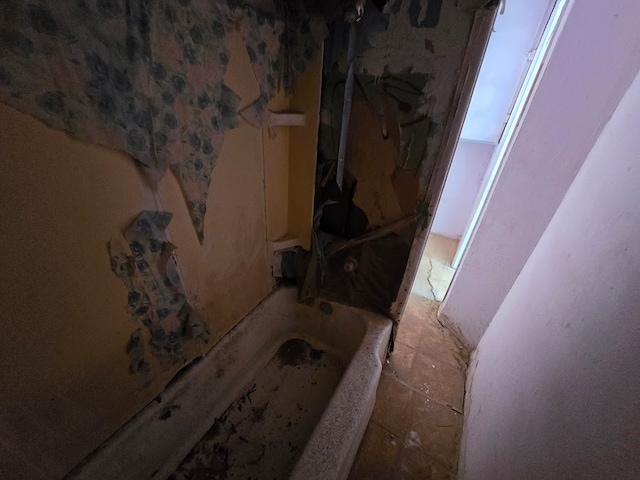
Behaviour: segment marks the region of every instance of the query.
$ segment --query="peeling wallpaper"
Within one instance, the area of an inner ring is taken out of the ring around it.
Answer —
[[[207,344],[210,337],[206,323],[188,302],[173,253],[175,246],[168,241],[165,231],[172,217],[170,212],[142,211],[128,229],[125,235],[128,245],[127,249],[119,239],[110,240],[111,268],[128,289],[127,302],[127,310],[134,320],[138,320],[148,329],[150,336],[149,344],[153,354],[167,360],[171,364],[181,364],[188,360],[183,350],[183,343],[192,339],[198,339]],[[130,360],[129,370],[133,373],[148,373],[150,368],[145,355],[144,340],[139,328],[132,335],[127,347]]]
[[[184,364],[178,356],[154,354],[151,330],[127,311],[130,290],[112,271],[107,241],[120,239],[125,256],[136,257],[124,235],[141,211],[168,211],[173,215],[165,230],[169,242],[177,247],[171,254],[179,266],[181,281],[191,308],[201,314],[211,337],[208,343],[185,337],[180,342],[187,363],[200,357],[273,289],[269,266],[266,231],[263,153],[269,159],[270,152],[263,152],[263,132],[240,119],[237,127],[226,132],[211,180],[203,243],[196,237],[181,187],[174,175],[164,175],[154,193],[140,168],[123,152],[76,139],[10,107],[0,103],[2,158],[0,169],[3,185],[0,191],[0,236],[5,247],[0,278],[5,293],[0,299],[0,310],[5,334],[0,339],[0,374],[3,384],[0,394],[0,477],[19,478],[15,473],[34,479],[59,479],[159,394]],[[238,95],[240,110],[261,95],[241,33],[233,30],[229,44],[230,61],[223,81]],[[286,135],[279,135],[269,143],[287,145]],[[132,364],[143,369],[131,375]]]
[[[316,209],[323,202],[337,202],[322,209],[318,238],[325,238],[325,243],[317,247],[329,251],[340,245],[359,244],[339,256],[327,256],[326,265],[317,280],[319,294],[353,305],[388,312],[398,293],[406,267],[412,242],[418,225],[417,215],[426,213],[425,196],[438,162],[448,161],[440,157],[448,122],[457,111],[454,101],[455,92],[466,78],[460,76],[475,17],[474,13],[460,10],[454,0],[390,0],[380,11],[370,2],[366,5],[364,18],[356,25],[358,41],[352,107],[345,161],[345,184],[340,192],[335,186],[335,166],[338,154],[346,73],[345,50],[346,26],[340,16],[331,24],[323,82],[321,122],[319,137],[319,182]],[[345,273],[342,262],[354,258],[359,266]],[[379,228],[385,228],[385,235],[371,236]],[[322,251],[317,258],[325,259]]]
[[[412,129],[418,129],[422,137],[426,135],[430,137],[424,148],[415,148],[401,164],[406,169],[424,176],[431,174],[442,139],[445,123],[450,112],[453,95],[459,80],[458,71],[462,63],[473,22],[473,14],[457,10],[455,1],[449,0],[422,2],[418,0],[391,0],[382,12],[388,19],[388,27],[383,31],[375,28],[365,36],[367,44],[357,58],[358,73],[370,75],[377,80],[388,78],[396,83],[400,82],[408,84],[407,93],[413,97],[397,99],[399,90],[397,85],[390,95],[382,89],[382,94],[386,94],[396,101],[396,112],[405,117],[399,119],[400,123],[408,123],[409,104],[413,110],[411,120],[428,119],[428,123],[415,127],[415,122],[410,125]],[[408,137],[416,138],[416,134],[406,133],[401,148],[408,148],[412,143]],[[421,90],[417,96],[415,89]]]
[[[233,1],[181,0],[177,2],[169,1],[82,0],[78,2],[27,2],[8,0],[0,3],[0,101],[42,120],[48,125],[66,132],[75,137],[126,151],[134,158],[154,188],[169,168],[179,180],[199,239],[204,239],[204,219],[212,173],[227,131],[237,126],[239,97],[223,80],[230,59],[229,32],[239,28],[261,93],[243,114],[256,125],[261,126],[266,106],[279,84],[289,89],[318,49],[318,39],[312,36],[308,17],[299,3],[263,2],[276,7],[271,15],[250,6],[241,7]]]

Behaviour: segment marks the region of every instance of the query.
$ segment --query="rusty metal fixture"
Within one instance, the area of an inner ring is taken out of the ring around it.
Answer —
[[[367,0],[351,0],[347,6],[345,10],[344,16],[344,20],[348,23],[354,23],[359,21],[362,17],[364,13],[364,7]]]
[[[358,261],[354,258],[352,257],[348,257],[345,261],[343,265],[343,268],[345,272],[351,273],[356,271],[358,267]]]

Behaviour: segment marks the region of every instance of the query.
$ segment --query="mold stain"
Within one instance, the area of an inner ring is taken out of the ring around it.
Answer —
[[[427,39],[425,39],[424,42],[425,46],[425,50],[433,54],[435,53],[435,48],[434,44],[431,40]]]
[[[277,352],[276,356],[281,366],[298,366],[304,363],[310,363],[321,359],[323,351],[313,349],[306,341],[298,339],[292,339],[284,343]]]

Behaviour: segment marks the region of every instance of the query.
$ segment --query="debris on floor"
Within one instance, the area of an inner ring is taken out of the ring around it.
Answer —
[[[438,322],[436,314],[439,303],[412,293],[400,323],[394,350],[388,362],[384,367],[378,388],[375,407],[350,474],[349,480],[426,479],[443,480],[456,478],[458,455],[463,423],[463,407],[468,353],[451,333]]]
[[[287,478],[294,466],[340,380],[344,371],[343,363],[330,353],[314,348],[304,340],[292,339],[285,342],[271,360],[256,376],[243,395],[236,399],[215,421],[209,430],[182,461],[169,479],[174,480],[240,478]]]

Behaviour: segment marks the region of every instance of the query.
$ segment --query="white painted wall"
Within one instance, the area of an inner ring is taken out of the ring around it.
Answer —
[[[438,234],[452,238],[459,238],[463,233],[469,221],[492,153],[495,148],[494,144],[464,140],[460,139],[456,149],[435,216],[431,231]]]
[[[640,79],[638,75],[588,157],[541,239],[482,339],[474,356],[474,367],[468,383],[460,478],[465,480],[590,479],[636,479],[640,478],[640,311],[640,137]]]
[[[498,15],[488,44],[458,145],[445,184],[431,231],[452,238],[461,237],[470,221],[480,187],[492,152],[501,135],[518,91],[530,62],[529,54],[537,45],[555,0],[529,0],[525,2],[510,2],[504,14]]]
[[[478,226],[440,310],[441,315],[472,346],[476,346],[520,272],[601,131],[640,68],[640,29],[636,26],[640,14],[640,3],[636,0],[581,0],[573,2],[546,67],[539,81]]]
[[[490,38],[462,131],[461,138],[494,143],[498,142],[517,93],[530,61],[528,54],[537,44],[555,0],[507,1],[504,13],[497,16],[492,34]]]

